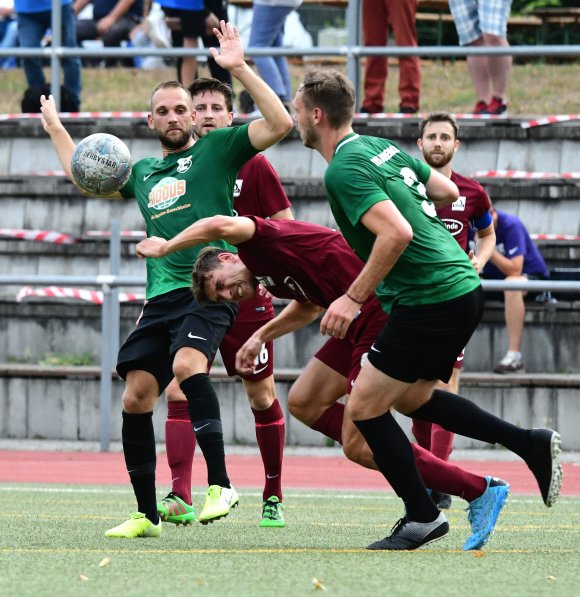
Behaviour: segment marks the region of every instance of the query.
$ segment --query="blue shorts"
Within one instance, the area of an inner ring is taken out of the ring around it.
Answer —
[[[490,34],[505,38],[507,37],[507,22],[510,15],[512,0],[449,0],[449,6],[452,14],[461,46],[467,45],[482,37],[483,33]]]

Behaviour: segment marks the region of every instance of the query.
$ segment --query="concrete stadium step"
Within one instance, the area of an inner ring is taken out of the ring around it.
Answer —
[[[98,367],[41,367],[0,363],[0,437],[18,439],[33,439],[98,441],[100,436],[100,371]],[[580,375],[504,375],[463,373],[461,393],[492,413],[522,427],[537,427],[548,426],[560,430],[563,450],[580,450],[580,437],[576,430],[580,424],[580,412],[577,405]],[[255,445],[255,426],[242,385],[226,375],[224,369],[214,368],[212,378],[220,401],[224,438],[227,444]],[[277,368],[277,394],[286,417],[286,446],[328,446],[325,436],[311,430],[289,415],[286,397],[290,386],[301,370]],[[121,435],[121,400],[123,384],[114,374],[112,391],[110,439],[119,442]],[[153,419],[157,441],[163,441],[167,414],[166,401],[162,399],[157,404]],[[457,436],[454,442],[455,448],[490,448],[488,444]],[[410,436],[410,419],[397,415],[400,424]]]
[[[483,169],[496,170],[516,170],[554,172],[573,172],[577,170],[577,157],[580,144],[580,121],[572,121],[528,128],[521,127],[527,120],[512,118],[484,119],[459,119],[463,146],[455,158],[456,169],[467,174]],[[0,122],[0,175],[27,174],[40,171],[52,171],[62,169],[51,144],[38,119],[13,119]],[[160,155],[158,144],[144,119],[90,117],[66,119],[65,125],[75,140],[96,132],[105,132],[115,134],[127,142],[134,160],[147,156]],[[296,131],[292,131],[284,140],[266,151],[281,177],[321,177],[327,165],[317,153],[303,147]],[[389,137],[413,154],[418,155],[415,141],[418,134],[418,117],[390,118],[372,116],[367,118],[355,118],[354,127],[358,133]],[[235,123],[248,122],[238,118]]]
[[[76,300],[56,301],[43,298],[32,298],[17,304],[14,298],[0,298],[0,362],[24,362],[37,363],[45,354],[70,355],[92,354],[95,363],[99,362],[101,339],[101,306]],[[580,336],[577,331],[580,323],[580,301],[559,300],[556,304],[527,303],[523,348],[526,371],[538,373],[567,373],[578,372],[578,355],[580,351]],[[488,373],[503,356],[508,347],[502,302],[490,301],[486,306],[482,322],[472,338],[466,351],[465,371]],[[275,361],[277,368],[304,367],[310,358],[326,340],[320,335],[318,322],[314,322],[309,327],[275,341]],[[120,304],[120,336],[121,342],[132,330],[141,310],[141,302]],[[276,300],[275,307],[278,312],[285,303]],[[215,364],[222,363],[219,356]]]

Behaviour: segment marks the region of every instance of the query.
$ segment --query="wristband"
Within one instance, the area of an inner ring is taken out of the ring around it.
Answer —
[[[367,301],[360,301],[355,299],[346,292],[345,291],[345,296],[351,300],[352,301],[360,305],[365,304],[363,303]]]

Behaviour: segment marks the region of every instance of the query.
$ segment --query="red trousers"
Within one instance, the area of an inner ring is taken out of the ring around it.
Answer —
[[[417,37],[415,21],[418,0],[363,0],[362,11],[363,42],[365,46],[388,46],[388,29],[392,29],[396,46],[417,46]],[[384,112],[384,96],[388,69],[387,58],[383,56],[366,56],[363,109],[369,112]],[[399,86],[400,108],[408,108],[418,112],[421,80],[419,57],[399,57]]]

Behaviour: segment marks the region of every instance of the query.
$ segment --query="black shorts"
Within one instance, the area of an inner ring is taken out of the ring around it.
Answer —
[[[207,14],[206,10],[196,11],[192,11],[170,8],[162,8],[165,15],[169,17],[175,17],[180,18],[181,24],[181,32],[182,37],[193,38],[201,37],[205,35],[205,21]]]
[[[223,338],[233,323],[237,314],[237,306],[233,304],[209,303],[202,306],[196,302],[189,288],[181,288],[154,298],[147,302],[137,326],[120,349],[117,364],[117,371],[124,380],[128,372],[135,370],[142,370],[151,373],[157,380],[161,391],[167,386],[173,377],[172,366],[174,355],[181,347],[189,347],[197,349],[205,355],[210,363],[213,359]]]
[[[386,324],[369,352],[368,358],[372,365],[390,377],[406,383],[413,383],[420,379],[449,381],[457,357],[468,343],[482,316],[484,303],[484,294],[482,288],[478,288],[456,299],[430,305],[412,307],[395,305]]]

